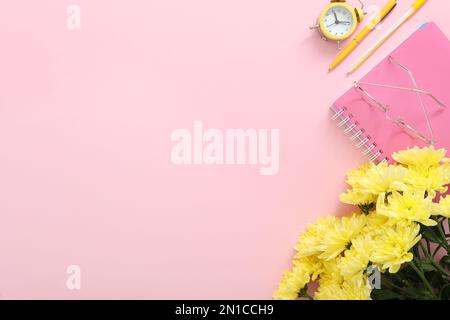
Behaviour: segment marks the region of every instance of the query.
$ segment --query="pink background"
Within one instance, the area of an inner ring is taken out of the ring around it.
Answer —
[[[326,1],[270,0],[148,0],[118,1],[80,0],[73,2],[82,8],[82,31],[70,31],[66,27],[66,8],[71,2],[55,0],[2,1],[0,16],[0,295],[4,299],[23,298],[108,298],[269,299],[292,255],[292,248],[299,233],[320,215],[343,213],[350,210],[338,204],[337,196],[343,189],[345,172],[364,160],[329,119],[328,107],[333,100],[395,47],[423,22],[433,20],[450,35],[449,2],[442,0],[432,0],[410,21],[354,76],[344,77],[349,65],[384,31],[376,31],[335,73],[327,74],[327,67],[336,53],[335,45],[321,41],[316,33],[308,30]],[[259,176],[259,166],[175,166],[170,162],[171,132],[178,128],[191,128],[194,120],[202,120],[206,128],[280,128],[280,170],[277,176]],[[78,292],[66,289],[66,267],[73,264],[82,268],[82,288]],[[412,1],[400,0],[399,6],[385,22],[384,30],[402,14]],[[386,0],[372,0],[370,4],[384,4]]]

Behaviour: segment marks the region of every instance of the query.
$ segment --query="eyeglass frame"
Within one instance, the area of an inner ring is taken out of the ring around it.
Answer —
[[[408,131],[429,145],[435,145],[437,142],[425,105],[422,98],[422,95],[426,95],[432,98],[440,108],[446,108],[446,105],[443,103],[431,93],[418,87],[417,82],[412,71],[396,60],[390,55],[388,60],[403,69],[408,75],[414,87],[415,88],[400,87],[402,86],[387,85],[365,82],[361,82],[355,81],[354,84],[355,89],[361,93],[379,108],[384,114],[386,119],[391,122]],[[382,103],[374,97],[360,85],[362,85],[393,89],[404,91],[413,92],[417,94],[423,112],[426,120],[431,139],[428,138],[418,130],[401,118],[394,119],[391,115],[389,106]]]

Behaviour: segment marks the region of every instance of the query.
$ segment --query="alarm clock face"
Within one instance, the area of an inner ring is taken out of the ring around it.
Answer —
[[[343,40],[349,37],[354,31],[356,27],[356,22],[355,15],[351,8],[346,6],[336,5],[326,10],[321,19],[320,23],[322,31],[325,37],[331,40]]]

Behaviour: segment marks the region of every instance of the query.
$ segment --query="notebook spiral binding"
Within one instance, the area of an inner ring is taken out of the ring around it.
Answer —
[[[355,147],[362,150],[363,155],[367,156],[370,162],[377,164],[384,162],[388,162],[390,158],[384,157],[383,159],[383,151],[377,147],[376,143],[371,141],[371,137],[365,134],[364,128],[360,128],[358,122],[354,120],[352,114],[347,114],[347,110],[345,107],[337,108],[334,105],[330,107],[332,114],[332,120],[337,122],[337,126],[344,129],[343,130],[346,135],[350,135],[350,140],[355,143]]]

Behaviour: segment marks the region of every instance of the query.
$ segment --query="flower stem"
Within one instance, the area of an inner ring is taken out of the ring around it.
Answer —
[[[443,248],[442,244],[439,244],[434,251],[432,255],[433,259],[442,247]]]
[[[398,291],[403,294],[406,298],[413,298],[406,289],[403,288],[398,286],[386,276],[383,276],[382,279],[382,283],[389,289],[394,289]]]
[[[420,247],[421,245],[422,250],[427,258],[428,258],[429,262],[439,271],[444,275],[447,277],[450,277],[450,274],[437,263],[436,262],[430,254],[429,251],[426,250],[423,244],[423,243],[420,242]]]
[[[431,247],[430,243],[428,239],[425,239],[427,245],[427,249],[430,254],[431,252]]]
[[[415,261],[412,261],[409,263],[414,270],[420,278],[425,286],[428,290],[434,299],[436,299],[436,297],[433,289],[431,285],[426,278],[423,272],[414,262]]]
[[[443,228],[442,223],[439,223],[438,225],[438,229],[441,236],[443,240],[442,245],[443,243],[443,245],[447,250],[448,252],[449,250],[449,246],[447,242],[446,235]]]

